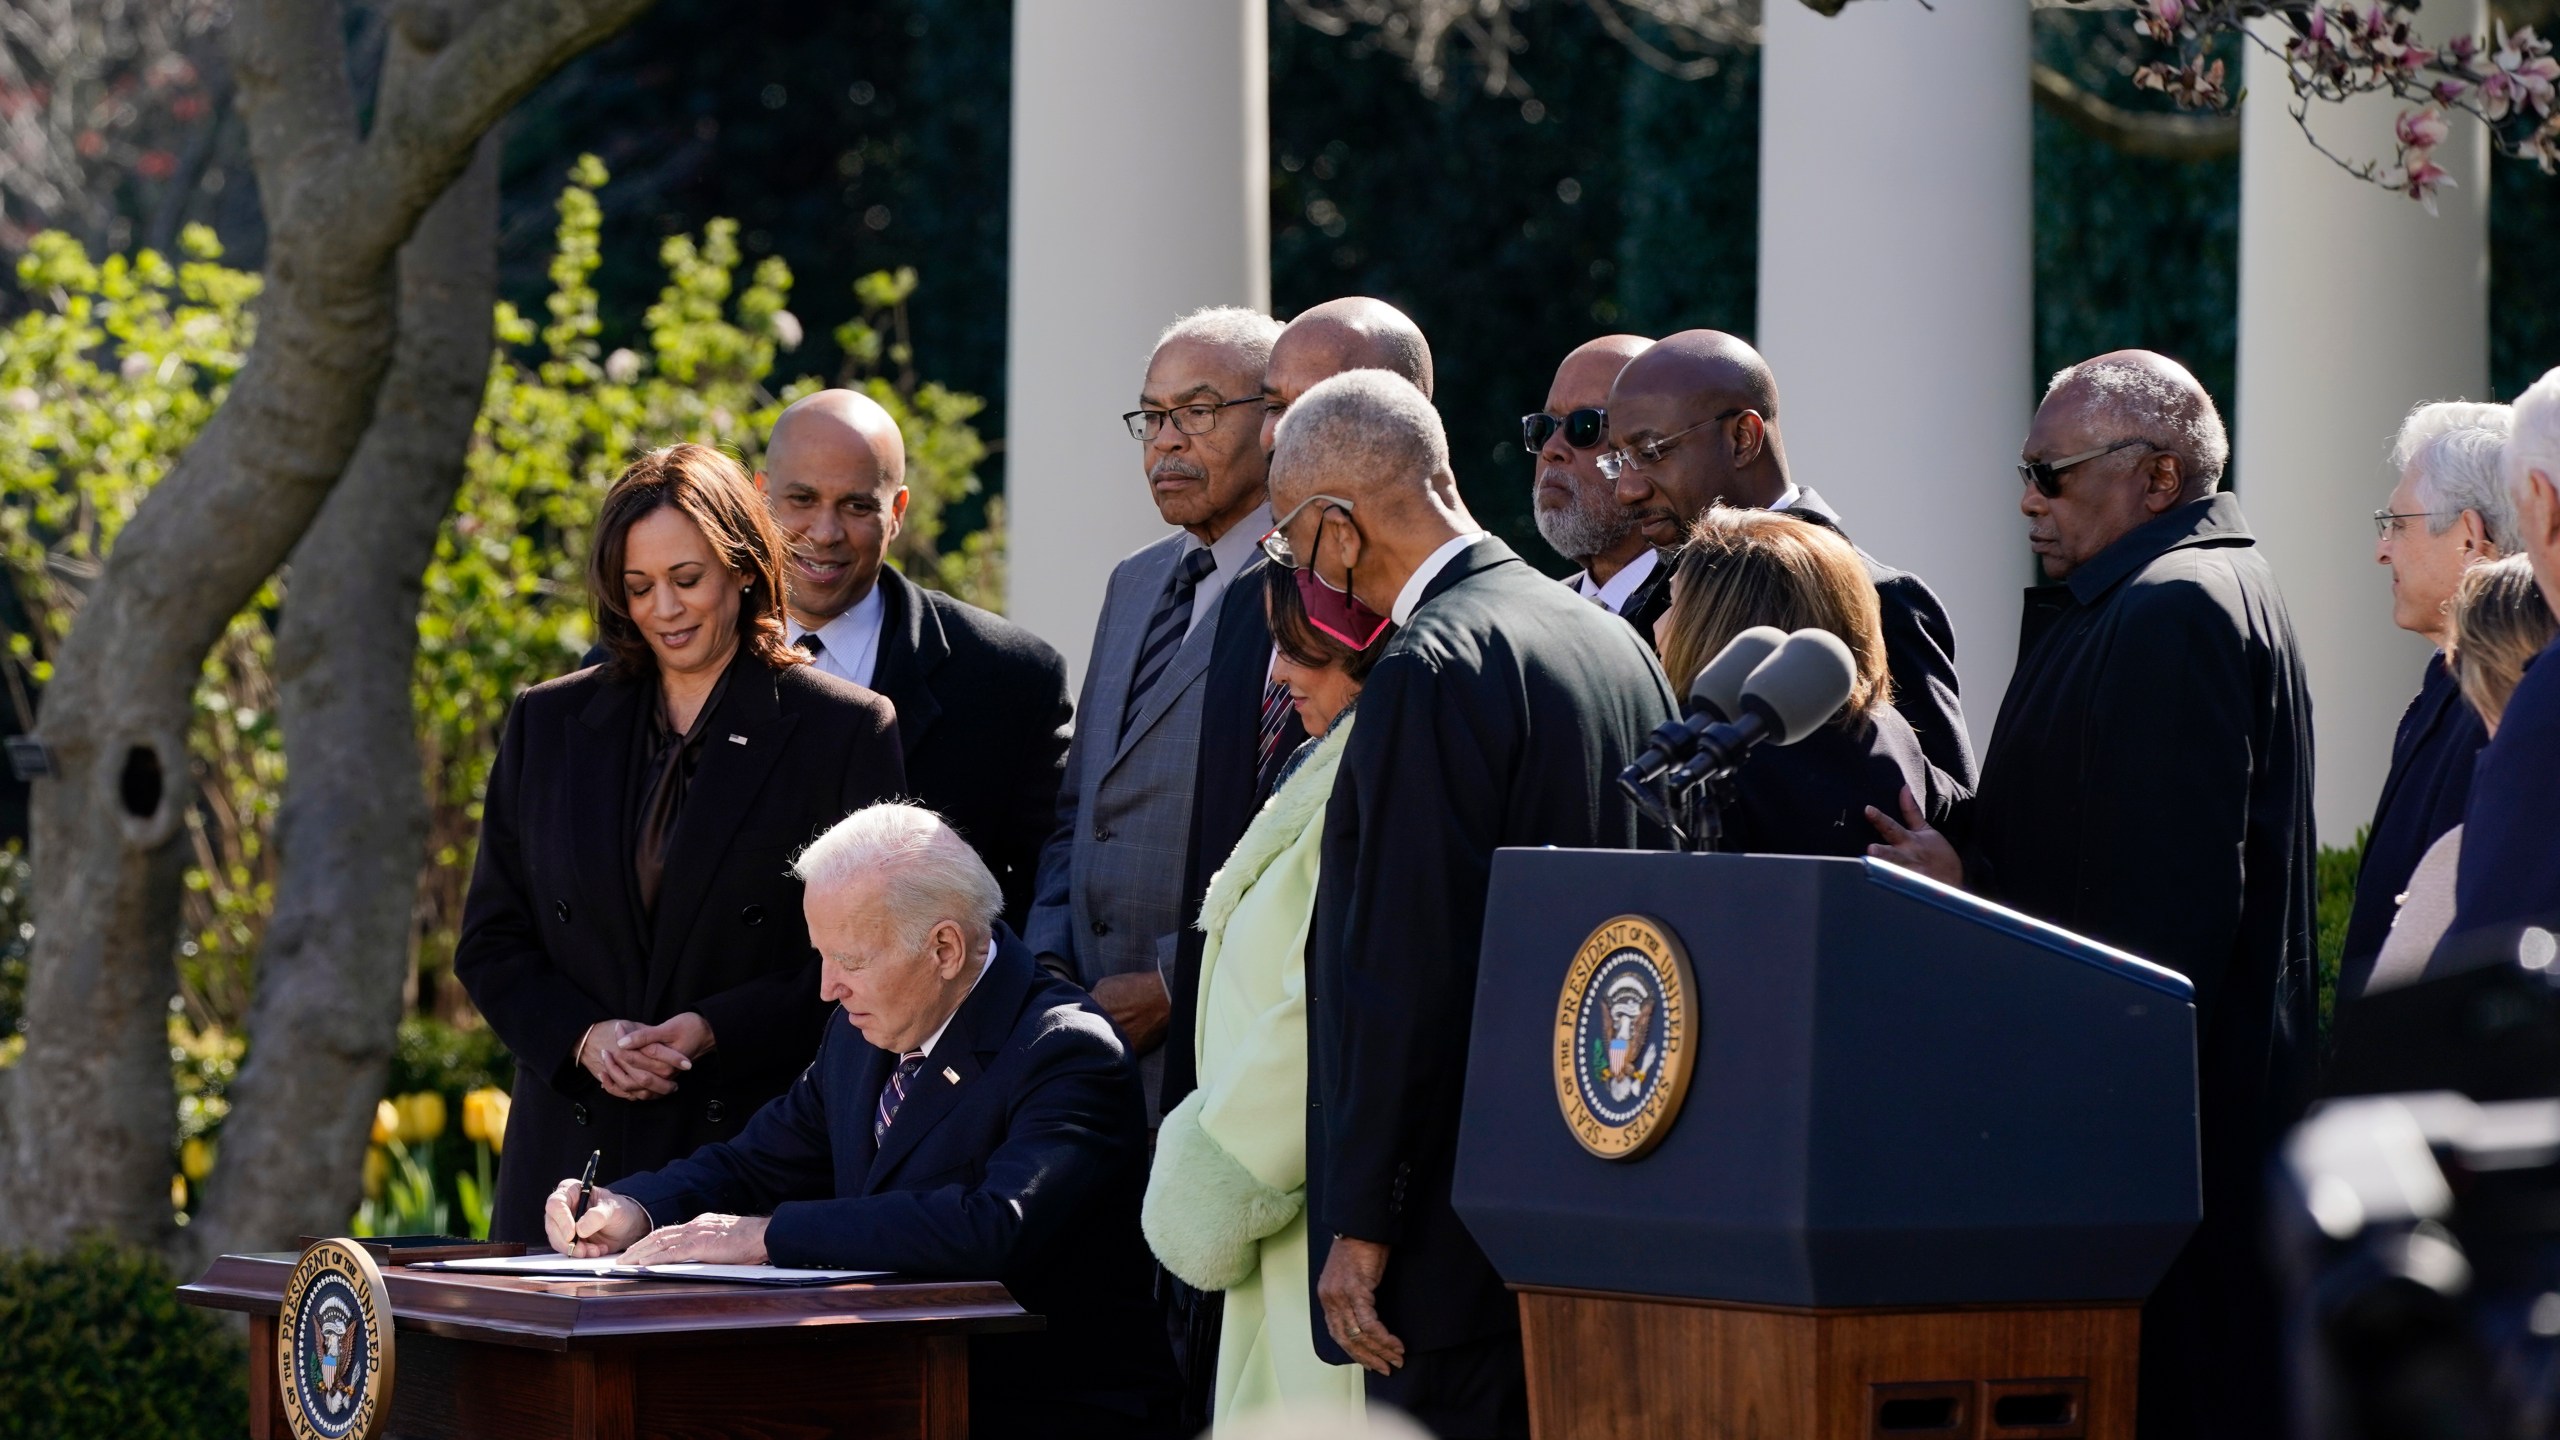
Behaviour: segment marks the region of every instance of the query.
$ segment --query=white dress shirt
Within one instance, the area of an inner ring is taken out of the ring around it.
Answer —
[[[1786,511],[1800,500],[1803,490],[1791,480],[1784,491],[1767,508],[1773,511]]]
[[[787,639],[796,646],[805,634],[816,633],[822,646],[814,660],[819,670],[869,689],[875,670],[886,607],[881,588],[876,582],[867,596],[811,633],[796,617],[787,617]]]
[[[978,963],[976,974],[972,977],[969,989],[964,991],[960,1004],[954,1006],[953,1011],[923,1044],[920,1049],[929,1059],[960,1008],[964,1007],[968,997],[991,967],[997,951],[996,941],[991,937]]]
[[[1266,501],[1207,547],[1216,558],[1216,566],[1195,585],[1190,621],[1185,633],[1186,639],[1217,607],[1231,580],[1249,563],[1261,540],[1273,527],[1273,514]],[[1183,554],[1202,548],[1195,536],[1187,536]]]
[[[1393,604],[1391,618],[1399,628],[1407,624],[1431,581],[1466,549],[1486,537],[1486,532],[1478,531],[1457,536],[1447,541],[1423,561],[1399,592]]]
[[[1587,571],[1575,573],[1570,582],[1579,594],[1613,614],[1623,614],[1626,603],[1654,572],[1660,561],[1660,552],[1647,548],[1621,569],[1604,585],[1592,585]]]

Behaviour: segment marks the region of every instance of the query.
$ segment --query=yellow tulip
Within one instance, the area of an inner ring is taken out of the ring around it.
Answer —
[[[182,1174],[173,1174],[170,1189],[170,1197],[173,1210],[183,1210],[187,1205],[188,1187],[186,1177]]]
[[[391,1099],[378,1100],[370,1137],[371,1143],[378,1146],[388,1143],[399,1135],[401,1121],[400,1112]]]
[[[444,1133],[447,1117],[444,1097],[439,1092],[427,1091],[398,1097],[394,1102],[400,1140],[411,1145],[432,1141]]]
[[[511,1115],[511,1096],[508,1092],[492,1088],[486,1091],[487,1141],[493,1152],[502,1153],[506,1129]]]
[[[490,1146],[494,1150],[502,1150],[504,1132],[510,1108],[510,1098],[507,1093],[494,1087],[484,1087],[464,1094],[462,1105],[462,1128],[467,1139]]]
[[[201,1182],[209,1175],[215,1161],[215,1146],[201,1137],[191,1137],[183,1142],[181,1149],[181,1171],[190,1182]]]
[[[385,1152],[377,1147],[370,1147],[365,1153],[362,1171],[363,1192],[368,1199],[379,1199],[387,1183],[390,1169],[390,1162]]]

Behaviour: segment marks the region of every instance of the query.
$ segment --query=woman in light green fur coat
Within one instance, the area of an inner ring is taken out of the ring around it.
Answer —
[[[1222,1426],[1255,1411],[1317,1403],[1360,1406],[1365,1394],[1360,1368],[1322,1362],[1313,1348],[1305,1206],[1307,1058],[1304,963],[1318,879],[1323,822],[1360,683],[1387,641],[1382,628],[1363,649],[1313,622],[1290,572],[1273,565],[1268,603],[1275,643],[1273,678],[1288,686],[1310,739],[1209,885],[1200,922],[1206,934],[1195,1037],[1199,1084],[1162,1122],[1142,1214],[1145,1235],[1166,1268],[1197,1289],[1224,1291],[1213,1417]]]

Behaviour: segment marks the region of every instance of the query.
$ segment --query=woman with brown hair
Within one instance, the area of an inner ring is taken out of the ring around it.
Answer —
[[[612,485],[598,518],[587,571],[605,663],[527,690],[512,707],[485,794],[482,836],[453,967],[518,1064],[491,1229],[493,1238],[541,1243],[543,1199],[598,1151],[597,1182],[664,1165],[711,1141],[727,1139],[812,1060],[827,1012],[788,859],[847,812],[898,794],[905,784],[892,707],[875,693],[819,672],[785,641],[784,540],[741,466],[712,448],[686,443],[642,455]]]
[[[1815,627],[1840,637],[1856,660],[1856,682],[1838,716],[1793,746],[1762,745],[1737,773],[1723,816],[1725,849],[1739,852],[1861,857],[1874,837],[1865,808],[1901,815],[1900,794],[1907,788],[1933,823],[1943,819],[1961,793],[1956,782],[1928,761],[1908,723],[1893,707],[1878,601],[1864,564],[1848,542],[1831,529],[1775,511],[1717,506],[1697,520],[1674,565],[1671,605],[1655,627],[1665,670],[1680,689],[1742,630],[1762,624],[1790,632]]]

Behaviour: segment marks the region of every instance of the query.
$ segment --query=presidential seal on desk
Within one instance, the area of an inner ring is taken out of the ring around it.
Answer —
[[[278,1323],[276,1351],[283,1413],[296,1440],[374,1440],[388,1415],[394,1371],[393,1328],[387,1288],[373,1257],[353,1241],[323,1240],[307,1249],[285,1285]]]
[[[1695,1036],[1694,985],[1686,953],[1665,925],[1645,916],[1623,915],[1605,922],[1586,939],[1568,969],[1557,1009],[1553,1061],[1559,1105],[1567,1125],[1583,1148],[1604,1159],[1629,1160],[1642,1156],[1662,1140],[1679,1111],[1689,1081]]]

